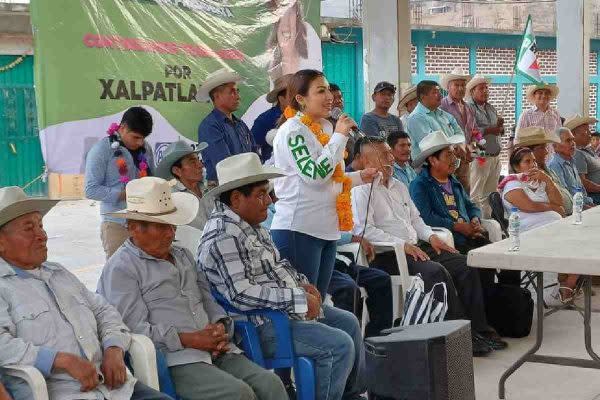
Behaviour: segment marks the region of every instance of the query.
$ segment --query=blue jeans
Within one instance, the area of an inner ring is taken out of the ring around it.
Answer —
[[[282,257],[288,260],[298,271],[306,276],[310,283],[314,285],[319,291],[323,299],[325,298],[334,266],[337,246],[335,241],[330,241],[317,238],[303,233],[287,230],[271,230],[271,236]]]
[[[308,357],[314,361],[316,370],[316,400],[358,399],[360,394],[365,392],[364,371],[365,367],[363,342],[358,321],[352,313],[333,307],[323,305],[324,318],[317,321],[304,321],[290,320],[292,338],[295,355]],[[273,357],[276,345],[275,333],[271,324],[267,322],[258,328],[262,347],[265,357]]]

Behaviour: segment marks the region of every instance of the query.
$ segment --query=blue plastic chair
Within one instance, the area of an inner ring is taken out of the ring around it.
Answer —
[[[290,324],[287,315],[280,311],[269,309],[259,309],[247,311],[242,311],[233,306],[219,293],[213,290],[212,295],[227,313],[248,316],[260,316],[271,321],[275,330],[277,342],[275,354],[270,358],[265,358],[262,352],[258,332],[254,324],[249,321],[235,320],[235,330],[242,340],[240,344],[247,357],[257,364],[267,369],[293,368],[298,400],[314,400],[316,391],[315,371],[313,361],[306,357],[299,357],[294,354],[292,343]]]

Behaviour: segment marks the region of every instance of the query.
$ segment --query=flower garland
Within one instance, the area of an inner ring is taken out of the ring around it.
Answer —
[[[485,165],[486,161],[484,147],[485,143],[486,145],[486,140],[484,139],[482,134],[480,130],[473,128],[472,133],[472,144],[475,150],[476,160],[479,166]]]
[[[332,177],[333,181],[342,184],[342,190],[338,195],[336,199],[336,210],[339,223],[338,223],[340,231],[350,231],[353,227],[353,219],[351,199],[351,189],[352,183],[351,178],[345,175],[341,163],[336,165]],[[323,130],[321,124],[314,122],[311,118],[306,115],[302,114],[300,120],[316,137],[320,144],[324,146],[329,142],[330,138]],[[284,111],[284,115],[287,120],[299,114],[296,110],[289,106]]]
[[[25,55],[23,55],[18,57],[10,63],[0,67],[0,72],[4,72],[9,70],[15,67],[25,60]]]
[[[112,123],[109,127],[107,131],[111,144],[111,148],[115,150],[114,155],[117,158],[115,162],[120,176],[119,181],[124,184],[127,184],[130,180],[128,173],[128,167],[122,151],[119,148],[122,144],[119,139],[117,133],[120,125],[116,123]],[[138,156],[139,168],[138,178],[140,178],[148,176],[148,163],[143,150]]]

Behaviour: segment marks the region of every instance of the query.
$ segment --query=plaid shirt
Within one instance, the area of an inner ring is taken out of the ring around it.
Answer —
[[[203,270],[212,286],[235,306],[241,310],[268,308],[284,311],[293,319],[303,320],[308,309],[305,291],[299,285],[309,283],[305,276],[297,272],[286,259],[282,259],[271,238],[268,230],[260,226],[254,227],[250,225],[227,206],[219,201],[215,201],[215,208],[204,228],[198,252],[197,267]],[[259,325],[265,321],[259,317],[253,317],[253,321]]]
[[[545,112],[534,107],[522,113],[518,124],[518,128],[524,128],[533,126],[542,127],[549,132],[553,133],[558,128],[562,126],[559,114],[557,110],[551,107]]]

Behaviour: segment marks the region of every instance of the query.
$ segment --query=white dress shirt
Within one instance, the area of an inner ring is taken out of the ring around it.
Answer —
[[[377,179],[373,185],[369,209],[367,214],[367,204],[371,185],[358,186],[352,189],[352,197],[354,221],[354,235],[361,235],[365,229],[364,237],[371,242],[394,242],[402,245],[406,242],[416,245],[419,239],[428,242],[430,237],[434,234],[433,230],[425,224],[411,198],[408,190],[404,184],[394,178],[390,177],[387,187],[382,183],[381,179]]]

